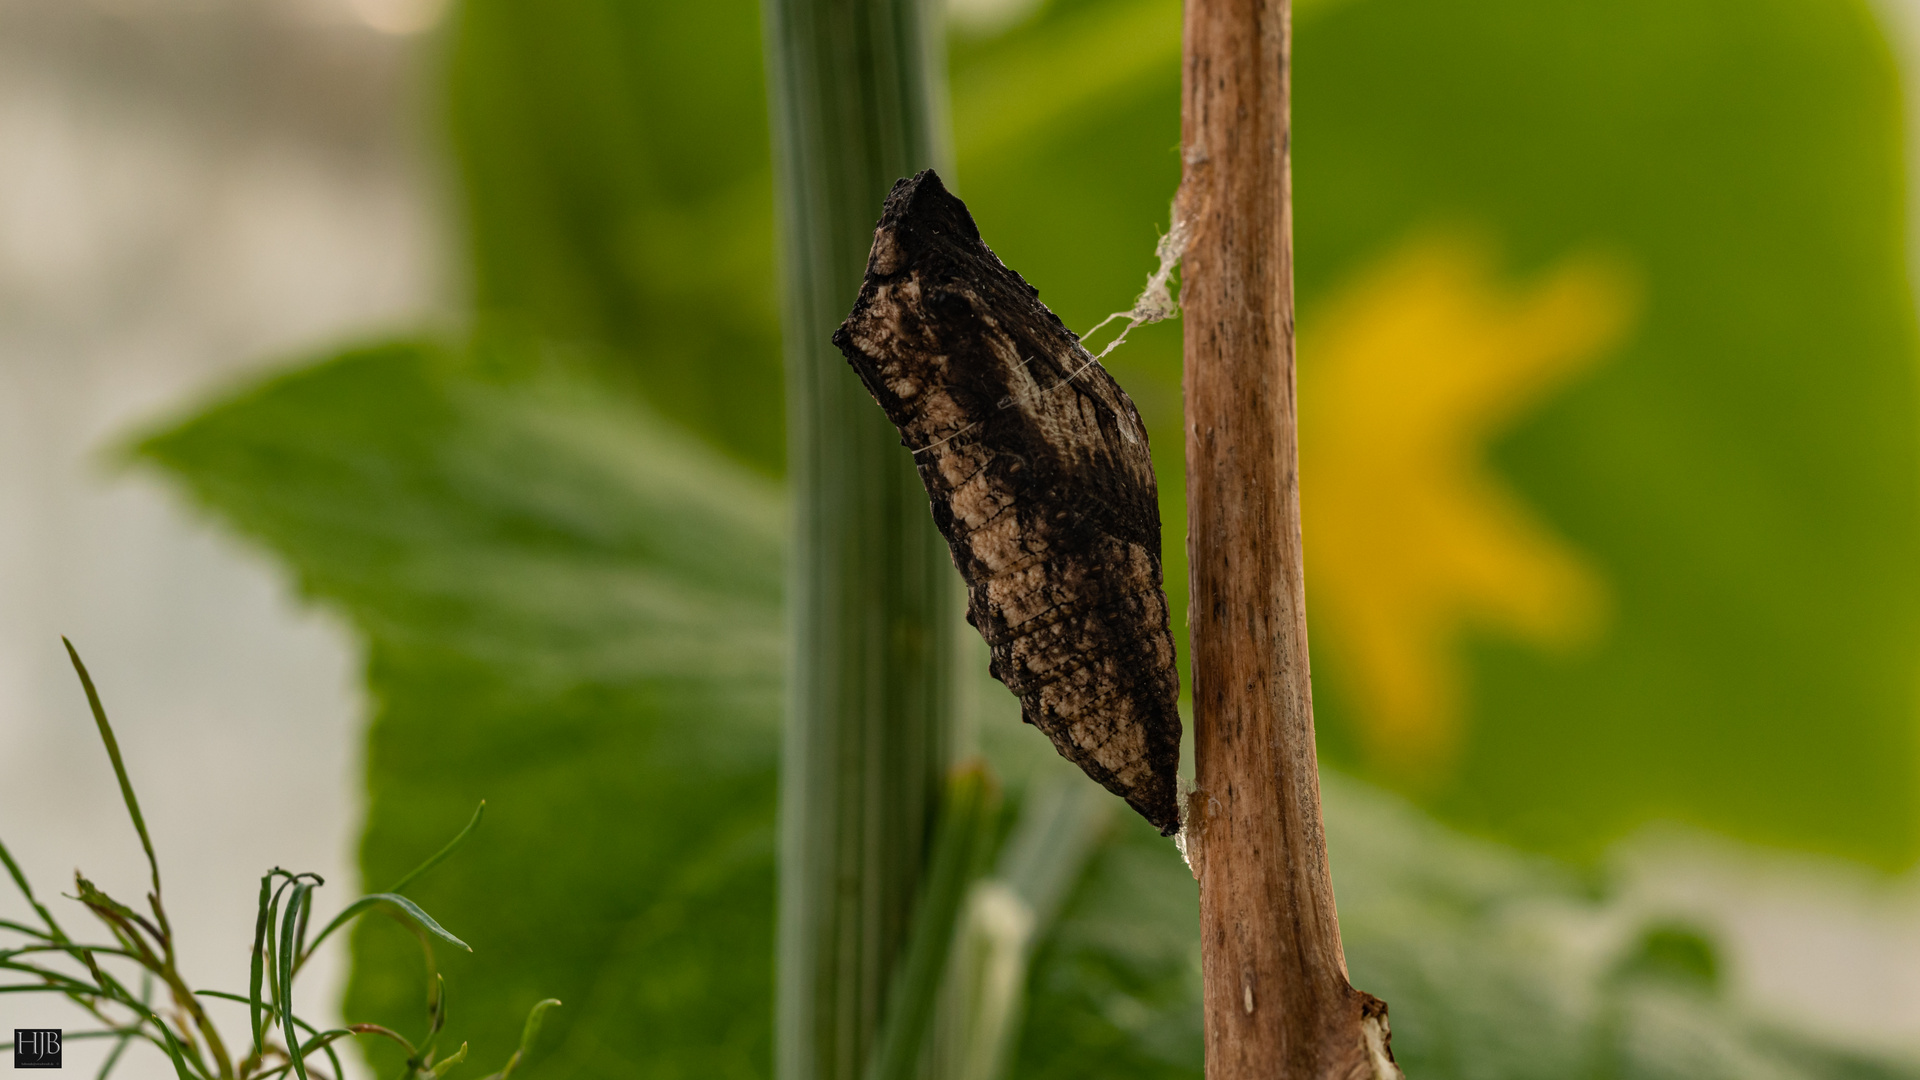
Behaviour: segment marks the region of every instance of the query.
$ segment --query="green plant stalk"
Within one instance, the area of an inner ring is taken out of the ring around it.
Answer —
[[[932,523],[924,492],[897,434],[829,340],[857,294],[881,203],[894,180],[943,163],[944,113],[936,24],[917,0],[765,0],[764,10],[784,282],[783,313],[794,534],[788,600],[792,647],[783,781],[776,1054],[777,1080],[859,1080],[877,1035],[929,855],[942,784],[951,758],[953,635],[958,587],[948,554]]]
[[[998,792],[983,764],[976,763],[958,768],[947,782],[938,831],[924,885],[918,897],[909,943],[889,992],[889,1006],[865,1071],[865,1080],[910,1080],[917,1075],[942,1074],[938,1067],[923,1069],[923,1052],[931,1034],[934,1014],[948,971],[971,887],[986,867],[986,857],[991,850],[998,808]]]
[[[992,875],[971,882],[964,911],[960,911],[942,988],[940,1023],[930,1034],[933,1074],[944,1080],[1000,1080],[1006,1075],[1025,1012],[1025,992],[1036,947],[1050,933],[1074,885],[1079,882],[1115,817],[1116,803],[1105,792],[1073,773],[1034,780],[1026,789],[1011,830],[996,855]]]

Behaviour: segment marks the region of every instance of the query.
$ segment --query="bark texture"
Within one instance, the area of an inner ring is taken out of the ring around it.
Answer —
[[[834,340],[913,452],[938,527],[969,590],[968,620],[982,633],[992,652],[992,673],[1021,699],[1024,719],[1049,735],[1059,752],[1126,801],[1166,835],[1180,828],[1176,783],[1181,731],[1174,649],[1163,587],[1157,493],[1144,426],[1129,398],[1020,276],[1004,266],[983,242],[965,206],[929,170],[897,184],[885,203],[858,301]]]
[[[1190,232],[1182,268],[1196,764],[1187,840],[1200,885],[1207,1074],[1210,1080],[1355,1080],[1399,1077],[1388,1047],[1385,1004],[1350,987],[1341,945],[1322,826],[1310,688],[1297,479],[1288,97],[1290,32],[1287,0],[1187,0],[1183,78],[1183,185],[1178,209]]]

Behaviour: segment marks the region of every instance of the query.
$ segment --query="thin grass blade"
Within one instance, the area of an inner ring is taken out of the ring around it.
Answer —
[[[320,1044],[326,1054],[332,1067],[335,1080],[347,1080],[342,1064],[331,1044],[335,1040],[329,1040]]]
[[[350,1029],[334,1029],[323,1032],[315,1031],[312,1037],[303,1045],[299,1046],[298,1055],[303,1060],[317,1050],[325,1052],[334,1070],[333,1074],[336,1080],[345,1080],[345,1075],[338,1057],[331,1045],[340,1038],[353,1036],[356,1032]],[[312,1031],[312,1026],[302,1023],[301,1026]]]
[[[409,1059],[417,1056],[417,1050],[412,1043],[399,1033],[380,1025],[368,1023],[350,1024],[350,1029],[355,1035],[369,1034],[381,1036],[396,1042],[402,1047]]]
[[[396,893],[378,893],[362,897],[346,907],[314,938],[307,955],[311,955],[327,937],[358,914],[380,904],[390,905],[430,933],[471,953],[471,947],[442,927],[410,899]]]
[[[423,1044],[423,1050],[430,1050],[437,1040],[438,1035],[445,1027],[448,1014],[448,1002],[444,976],[436,973],[433,978],[429,1002],[430,1023],[428,1036]]]
[[[92,997],[114,997],[110,992],[65,975],[30,965],[7,962],[0,962],[0,970],[13,971],[41,978],[43,982],[39,984],[13,984],[0,988],[0,992],[56,991],[70,996],[77,995]]]
[[[428,1070],[427,1075],[437,1080],[455,1066],[463,1062],[468,1054],[468,1044],[464,1041],[458,1050],[452,1055]]]
[[[293,939],[292,946],[289,951],[297,960],[304,955],[304,951],[308,926],[312,911],[312,905],[310,900],[302,908]],[[316,887],[324,883],[316,877]]]
[[[266,943],[271,918],[270,914],[271,884],[276,872],[271,871],[261,879],[256,920],[256,927],[250,961],[249,1004],[254,1056],[264,1054],[264,1029],[262,1025],[262,992]]]
[[[213,990],[202,989],[192,991],[196,996],[214,998],[244,1004],[250,1004],[251,1000],[248,996]],[[269,1022],[273,1022],[279,1013],[271,1004],[263,1002],[261,1008]]]
[[[104,1061],[94,1080],[106,1080],[116,1066],[134,1037],[142,1037],[152,1041],[142,1025],[136,1027],[124,1038],[117,1042]],[[141,982],[139,1000],[143,1009],[150,1008],[154,984],[153,978],[150,972],[143,972]]]
[[[114,734],[93,680],[72,643],[63,636],[62,640],[82,685],[120,787],[124,802],[140,839],[150,867],[153,889],[152,898],[156,916],[163,934],[170,936],[170,929],[160,902],[161,888],[160,873],[152,841]]]
[[[9,930],[30,937],[47,941],[56,940],[45,931],[35,929],[27,925],[9,920],[0,919],[0,930]]]
[[[137,1033],[137,1028],[130,1032],[121,1036],[104,1060],[101,1067],[96,1074],[95,1080],[108,1080],[108,1078]]]
[[[82,947],[73,944],[47,943],[10,950],[0,951],[0,959],[10,960],[22,956],[56,953],[73,957],[77,959]],[[123,949],[99,946],[86,946],[84,951],[99,954],[119,956],[136,960],[142,959],[140,954]]]
[[[412,1045],[396,1033],[376,1025],[364,1024],[323,1032],[296,1015],[292,1017],[296,1026],[315,1038],[324,1035],[334,1036],[368,1034],[380,1034],[398,1040],[406,1049],[410,1056],[413,1052]],[[252,998],[220,991],[204,990],[195,990],[194,995],[251,1004]],[[325,1049],[334,1066],[336,1076],[343,1076],[338,1059],[331,1047],[331,1041],[315,1046],[312,1038],[302,1053],[310,1053],[314,1048]],[[269,1005],[263,1006],[270,1022],[278,1018],[278,1011]]]
[[[268,1000],[274,1007],[276,1011],[281,1003],[281,983],[279,967],[279,957],[281,943],[278,936],[278,926],[283,893],[293,884],[292,878],[276,887],[269,904],[266,937],[264,944],[264,955]]]
[[[549,998],[536,1003],[530,1011],[523,1029],[522,1039],[517,1049],[500,1071],[485,1080],[509,1080],[513,1073],[528,1057],[540,1031],[547,1011],[562,1004],[561,1000]]]
[[[61,1036],[62,1043],[70,1041],[97,1038],[130,1038],[138,1034],[140,1030],[137,1026],[130,1028],[118,1028],[93,1031],[63,1032]],[[15,1044],[11,1042],[2,1042],[0,1046],[0,1050],[11,1049]]]
[[[485,800],[481,800],[467,825],[441,849],[403,877],[386,892],[399,894],[410,884],[448,858],[469,836],[481,822],[486,804]]]
[[[48,929],[48,933],[56,940],[67,940],[66,936],[48,910],[36,898],[24,874],[3,843],[0,843],[0,863],[4,863],[9,875],[19,891],[40,917]]]
[[[159,1017],[150,1010],[143,1007],[141,1010],[151,1024],[158,1028],[166,1051],[175,1068],[178,1080],[195,1080],[195,1074],[189,1067],[178,1041],[173,1033]]]
[[[300,1044],[297,1027],[292,1015],[293,950],[291,946],[302,910],[309,904],[313,887],[303,882],[295,885],[290,893],[280,926],[280,947],[278,961],[282,997],[279,1002],[284,1037],[292,1059],[293,1072],[302,1080],[309,1080],[303,1057],[298,1051]]]

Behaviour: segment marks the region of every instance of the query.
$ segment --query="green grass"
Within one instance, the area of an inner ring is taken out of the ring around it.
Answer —
[[[35,993],[63,996],[100,1024],[99,1028],[65,1033],[64,1039],[111,1038],[115,1042],[96,1079],[105,1080],[121,1062],[128,1046],[139,1041],[167,1054],[179,1080],[268,1080],[291,1073],[301,1079],[345,1077],[333,1044],[356,1036],[391,1040],[405,1053],[401,1080],[438,1079],[466,1060],[467,1044],[442,1057],[440,1040],[446,1016],[445,979],[435,971],[433,938],[472,951],[400,891],[446,859],[478,827],[484,802],[460,833],[386,892],[364,896],[345,907],[309,938],[320,875],[272,868],[261,879],[247,994],[190,987],[180,972],[171,924],[163,901],[160,865],[112,726],[90,674],[71,642],[65,643],[150,869],[152,886],[144,913],[111,897],[76,871],[74,897],[105,929],[109,940],[93,941],[71,934],[39,899],[11,853],[0,843],[0,861],[38,920],[39,926],[0,919],[0,972],[13,981],[0,983],[0,994]],[[324,940],[359,916],[377,910],[391,916],[419,941],[429,978],[424,1035],[416,1040],[380,1024],[360,1023],[322,1031],[300,1017],[293,1004],[297,977]],[[202,1006],[203,997],[247,1003],[250,1023],[245,1041],[230,1043]],[[547,1010],[560,1002],[549,998],[535,1005],[525,1023],[519,1048],[489,1080],[507,1080],[529,1053]],[[315,1054],[325,1054],[331,1074],[309,1064]]]

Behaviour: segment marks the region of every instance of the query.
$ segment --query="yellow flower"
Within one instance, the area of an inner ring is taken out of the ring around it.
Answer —
[[[1311,314],[1300,341],[1302,498],[1311,609],[1356,703],[1366,750],[1376,765],[1411,782],[1433,783],[1447,775],[1461,736],[1464,695],[1459,638],[1468,627],[1508,634],[1524,642],[1564,649],[1588,640],[1602,627],[1607,607],[1605,585],[1580,555],[1534,517],[1484,460],[1488,444],[1529,410],[1601,361],[1627,330],[1638,304],[1631,276],[1615,263],[1595,256],[1572,257],[1520,289],[1497,281],[1487,249],[1461,234],[1420,236],[1364,272]]]

